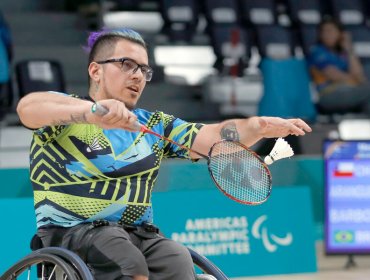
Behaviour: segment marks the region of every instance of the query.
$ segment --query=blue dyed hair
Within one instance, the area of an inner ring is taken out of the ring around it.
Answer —
[[[85,49],[89,54],[89,64],[94,61],[96,57],[102,49],[106,49],[109,56],[109,51],[113,52],[116,44],[119,40],[124,39],[136,43],[140,45],[147,50],[147,46],[144,40],[141,35],[137,32],[131,29],[127,28],[122,28],[120,29],[104,29],[100,31],[96,32],[91,32],[89,36],[87,41],[87,45]]]

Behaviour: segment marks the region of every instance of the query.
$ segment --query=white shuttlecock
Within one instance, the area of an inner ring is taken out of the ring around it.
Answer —
[[[287,141],[282,138],[278,138],[272,150],[269,155],[265,157],[264,162],[269,165],[278,160],[284,158],[294,155],[294,152],[290,145]]]

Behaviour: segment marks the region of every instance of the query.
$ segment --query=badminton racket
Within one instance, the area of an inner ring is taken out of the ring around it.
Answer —
[[[208,169],[211,177],[219,190],[230,199],[242,204],[257,205],[266,201],[271,194],[272,182],[271,174],[267,166],[257,154],[241,143],[230,140],[222,140],[215,143],[210,149],[208,155],[201,153],[172,140],[151,130],[144,125],[137,123],[138,129],[143,133],[148,133],[182,148],[194,153],[207,160]],[[108,113],[108,109],[97,103],[95,103],[92,111],[97,114],[102,116]]]

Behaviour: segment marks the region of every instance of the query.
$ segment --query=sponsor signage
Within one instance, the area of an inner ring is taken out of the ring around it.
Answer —
[[[314,231],[310,198],[310,193],[307,187],[283,187],[281,188],[274,188],[270,199],[264,204],[257,206],[251,206],[239,204],[222,195],[217,189],[184,191],[175,191],[163,193],[154,193],[154,200],[155,222],[167,236],[195,250],[212,261],[230,277],[237,277],[255,275],[298,273],[316,271],[316,261],[314,239]]]
[[[296,186],[290,187],[273,188],[272,195],[266,203],[258,206],[241,205],[227,198],[216,189],[188,190],[161,192],[153,193],[154,221],[168,237],[178,241],[196,250],[211,260],[230,277],[239,277],[253,275],[261,275],[312,272],[316,271],[316,262],[314,242],[314,232],[309,188]],[[11,234],[6,229],[0,232],[2,251],[0,266],[0,275],[12,265],[30,252],[29,246],[31,238],[36,231],[33,198],[16,198],[12,199],[0,199],[0,215],[3,221],[9,221],[9,209],[15,209],[20,213],[22,222],[10,222]],[[351,236],[346,232],[338,232],[338,238],[343,242],[349,242]]]
[[[34,203],[33,198],[13,198],[9,199],[0,199],[0,218],[3,223],[0,232],[0,244],[1,248],[0,259],[0,276],[8,269],[18,261],[31,252],[30,247],[31,238],[32,238],[36,231],[36,220],[34,210]]]

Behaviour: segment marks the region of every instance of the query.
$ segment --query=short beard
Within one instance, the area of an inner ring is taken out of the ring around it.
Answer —
[[[124,102],[123,103],[125,104],[126,108],[130,110],[131,111],[135,109],[137,107],[135,105],[131,105]]]
[[[135,109],[136,108],[136,104],[128,104],[128,103],[121,100],[118,100],[119,101],[125,104],[126,108],[131,111]],[[106,98],[109,99],[113,99],[117,100],[117,99],[112,96],[105,86],[104,90],[106,94]]]

